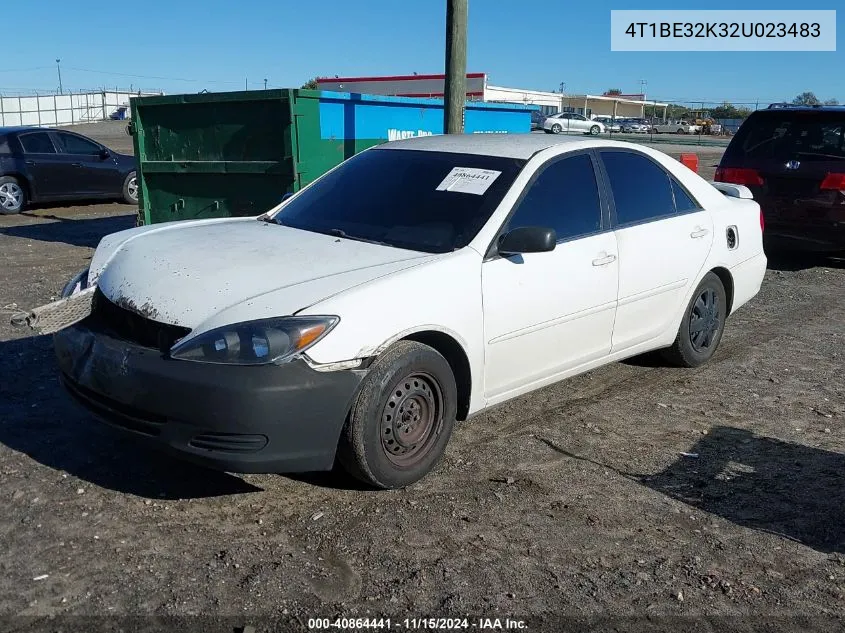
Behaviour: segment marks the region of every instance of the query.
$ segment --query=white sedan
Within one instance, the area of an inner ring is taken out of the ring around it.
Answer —
[[[210,219],[145,226],[108,235],[100,242],[88,269],[69,282],[63,294],[70,302],[88,296],[92,312],[54,335],[62,382],[77,400],[102,419],[153,445],[212,468],[238,472],[293,472],[331,469],[337,460],[352,475],[377,488],[401,488],[425,476],[440,459],[456,423],[497,404],[608,363],[658,349],[674,366],[695,367],[707,362],[718,348],[728,316],[757,294],[766,269],[760,209],[744,186],[710,183],[661,152],[631,143],[526,135],[435,135],[383,144],[357,154],[260,217]]]
[[[605,132],[605,126],[601,122],[589,119],[582,115],[570,112],[560,112],[546,118],[543,124],[543,128],[546,133],[554,134],[565,133],[578,133],[596,135]]]

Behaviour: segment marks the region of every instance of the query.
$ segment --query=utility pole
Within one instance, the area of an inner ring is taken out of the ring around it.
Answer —
[[[444,131],[448,134],[462,134],[464,130],[464,114],[466,95],[467,28],[468,18],[468,0],[447,0],[446,27],[446,47],[444,101]]]
[[[266,78],[262,81],[264,81],[264,88],[266,91],[267,87],[267,82],[268,80]]]
[[[646,100],[646,92],[645,88],[647,84],[647,80],[643,79],[639,80],[639,81],[641,88],[641,93],[643,96],[643,100]]]
[[[61,76],[60,63],[61,60],[58,57],[56,60],[57,65],[59,88],[59,94],[63,94],[62,80]]]

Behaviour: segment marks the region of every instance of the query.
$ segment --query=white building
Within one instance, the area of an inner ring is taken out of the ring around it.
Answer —
[[[164,94],[160,92],[138,92],[101,90],[95,91],[67,92],[63,94],[35,95],[0,95],[0,127],[13,126],[61,126],[105,120],[122,109],[125,119],[130,117],[129,101],[131,97]]]
[[[588,117],[599,116],[642,118],[646,116],[646,106],[650,115],[665,115],[668,104],[646,100],[644,95],[614,95],[565,94],[489,85],[486,73],[468,73],[466,81],[466,94],[468,100],[538,105],[545,115],[564,110],[579,113]],[[416,75],[320,78],[317,81],[319,89],[336,91],[397,96],[442,98],[444,93],[445,75]]]

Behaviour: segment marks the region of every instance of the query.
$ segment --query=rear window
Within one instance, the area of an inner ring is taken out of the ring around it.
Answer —
[[[751,116],[740,129],[731,145],[730,152],[737,158],[744,156],[750,159],[777,160],[788,160],[799,156],[805,160],[838,160],[845,159],[845,111],[796,112],[778,111],[776,112],[762,112]]]
[[[49,135],[45,132],[35,132],[18,135],[18,139],[22,146],[25,153],[57,153]]]

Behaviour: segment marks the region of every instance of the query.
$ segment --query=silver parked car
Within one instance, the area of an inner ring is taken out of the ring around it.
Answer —
[[[584,116],[576,113],[568,112],[562,112],[550,116],[544,121],[543,126],[544,131],[554,134],[576,132],[586,134],[597,135],[605,131],[605,126],[600,122],[588,119]]]

